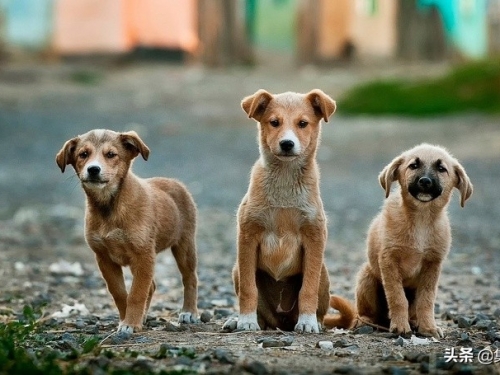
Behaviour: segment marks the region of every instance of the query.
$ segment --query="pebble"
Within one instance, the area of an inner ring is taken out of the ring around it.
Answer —
[[[500,308],[498,308],[493,312],[493,316],[498,319],[500,319]]]
[[[215,349],[213,353],[214,358],[216,358],[219,362],[227,364],[231,364],[235,363],[235,361],[230,353],[223,349]]]
[[[339,347],[341,348],[346,347],[351,345],[347,340],[343,339],[339,340],[337,340],[334,344],[333,343],[334,347]]]
[[[495,326],[496,325],[493,321],[484,319],[485,320],[480,320],[475,323],[474,326],[476,328],[480,330],[487,330]]]
[[[397,346],[404,346],[405,342],[406,341],[402,338],[404,337],[397,337],[399,338],[395,340],[394,343]]]
[[[212,315],[209,311],[206,310],[202,312],[200,316],[200,320],[204,323],[209,323],[213,316]]]
[[[279,338],[271,337],[267,337],[258,339],[257,342],[261,344],[263,348],[276,347],[281,347],[290,346],[293,342],[295,337],[291,336],[284,336]]]
[[[266,375],[270,373],[269,371],[263,363],[258,361],[253,361],[251,362],[243,365],[243,369],[247,372],[251,374],[258,375]]]
[[[120,345],[124,343],[129,340],[132,336],[132,335],[133,334],[122,331],[121,331],[114,334],[110,337],[111,343],[114,345]]]
[[[469,334],[464,332],[465,333],[461,333],[460,338],[456,345],[458,346],[469,347],[473,344],[471,339],[470,338]]]
[[[354,330],[353,333],[356,334],[370,334],[374,332],[374,328],[368,325],[364,325],[364,326],[359,327]]]
[[[334,346],[332,341],[319,341],[318,343],[317,341],[316,347],[321,349],[324,350],[330,351],[334,349]]]
[[[472,320],[464,316],[460,316],[458,317],[457,318],[457,323],[459,328],[469,328],[472,324]]]

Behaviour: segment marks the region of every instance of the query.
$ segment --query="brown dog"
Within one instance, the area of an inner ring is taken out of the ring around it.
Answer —
[[[449,251],[451,244],[451,234],[447,208],[454,187],[461,192],[461,207],[473,192],[473,186],[463,167],[443,148],[426,144],[422,144],[403,153],[384,168],[379,177],[380,184],[385,190],[387,199],[380,213],[372,222],[368,232],[367,245],[368,262],[364,264],[358,275],[356,294],[357,311],[360,323],[371,323],[390,327],[390,331],[400,334],[406,334],[411,332],[410,324],[417,328],[419,333],[426,336],[443,337],[442,331],[436,324],[434,316],[434,306],[441,266]],[[397,191],[390,194],[391,183],[396,180],[400,185]]]
[[[326,219],[319,189],[319,172],[316,160],[316,151],[320,140],[321,120],[327,121],[336,109],[335,102],[320,90],[314,90],[306,94],[287,92],[275,96],[264,90],[258,90],[254,95],[244,98],[241,104],[248,117],[258,121],[260,157],[252,169],[249,188],[239,207],[237,229],[237,261],[233,271],[233,279],[239,302],[240,312],[236,328],[242,330],[276,329],[293,330],[300,332],[319,332],[318,320],[321,324],[329,304],[329,277],[323,260],[327,235]],[[231,328],[235,322],[230,320],[224,327]]]
[[[94,252],[103,277],[119,311],[120,319],[119,331],[130,332],[140,330],[156,286],[154,280],[155,255],[166,248],[171,248],[181,274],[184,287],[184,305],[178,321],[182,323],[191,323],[197,320],[197,289],[195,232],[196,228],[196,209],[193,199],[183,184],[173,179],[161,178],[140,179],[131,172],[132,161],[140,153],[146,161],[150,151],[135,132],[118,133],[110,130],[94,130],[66,142],[55,158],[58,165],[63,173],[67,165],[72,165],[86,194],[85,235],[87,242]],[[126,290],[121,266],[130,266],[133,277],[130,293]]]

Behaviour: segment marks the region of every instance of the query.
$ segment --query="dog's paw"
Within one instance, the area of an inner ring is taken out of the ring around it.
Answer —
[[[123,322],[120,322],[119,326],[117,330],[117,333],[121,333],[130,335],[135,332],[137,332],[141,330],[141,327],[139,326],[130,325]]]
[[[255,331],[260,330],[260,327],[257,320],[257,314],[255,313],[251,313],[249,314],[240,314],[237,321],[237,325],[236,329],[238,330],[247,331]]]
[[[437,339],[445,338],[442,329],[439,327],[435,326],[427,328],[423,327],[419,327],[418,329],[418,333],[423,336],[433,337]]]
[[[298,321],[294,329],[296,332],[301,333],[319,333],[319,326],[316,314],[300,314],[298,320]]]
[[[178,322],[182,324],[191,324],[199,322],[199,321],[196,315],[190,312],[181,312],[179,315]]]
[[[392,319],[391,321],[390,328],[390,332],[398,334],[405,336],[411,334],[412,331],[410,325],[408,321],[403,319],[397,320],[399,319]]]

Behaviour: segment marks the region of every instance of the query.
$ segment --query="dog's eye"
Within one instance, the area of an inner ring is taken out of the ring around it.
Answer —
[[[438,165],[437,168],[438,172],[445,173],[443,172],[447,172],[447,170],[444,166],[440,165]]]
[[[305,128],[308,124],[308,122],[303,120],[302,119],[299,123],[299,128]]]
[[[106,157],[110,159],[115,157],[117,154],[111,151],[109,151],[106,155]]]
[[[415,163],[411,163],[409,166],[409,169],[414,170],[418,169],[419,167],[419,163],[417,162],[413,162]]]
[[[271,120],[270,122],[271,126],[276,127],[280,126],[279,125],[279,120],[273,119],[275,120]]]
[[[88,152],[86,151],[82,151],[84,152],[79,153],[79,157],[82,159],[86,159],[88,156]]]

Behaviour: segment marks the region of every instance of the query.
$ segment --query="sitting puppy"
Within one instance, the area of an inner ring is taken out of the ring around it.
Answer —
[[[174,179],[160,178],[140,179],[131,172],[132,161],[139,153],[146,161],[149,155],[149,149],[135,132],[118,133],[110,130],[93,130],[67,141],[56,157],[57,164],[63,173],[67,165],[72,165],[81,183],[86,195],[85,232],[86,241],[95,254],[98,266],[119,311],[120,323],[118,330],[130,333],[140,330],[156,286],[154,280],[155,255],[165,249],[170,247],[181,273],[184,286],[184,305],[178,321],[182,323],[191,323],[197,320],[197,258],[195,241],[196,221],[196,209],[193,199],[184,185]],[[130,293],[126,290],[122,270],[122,266],[130,266],[133,277]]]
[[[316,160],[316,152],[320,140],[321,120],[327,121],[335,110],[335,102],[320,90],[314,90],[306,94],[288,92],[274,95],[264,90],[260,90],[251,96],[244,98],[241,105],[247,115],[258,123],[260,157],[252,168],[249,188],[239,207],[237,229],[237,261],[233,270],[233,279],[239,302],[240,314],[235,328],[242,330],[278,329],[302,332],[318,332],[329,305],[329,278],[324,262],[324,254],[327,236],[327,224],[319,189],[319,171]],[[235,322],[231,320],[225,323],[225,329],[234,329]]]
[[[443,148],[426,144],[422,144],[403,153],[384,168],[379,177],[380,184],[385,190],[387,199],[381,211],[372,222],[368,232],[367,245],[368,260],[359,272],[356,291],[356,301],[359,323],[370,323],[390,327],[390,331],[399,334],[411,333],[411,324],[424,336],[443,337],[443,332],[436,324],[434,316],[434,306],[439,278],[443,261],[449,252],[451,244],[451,233],[447,210],[454,187],[461,192],[461,207],[473,192],[473,187],[463,167]],[[398,190],[390,193],[392,181],[397,181],[399,185]],[[353,318],[345,328],[350,328],[355,323]]]

